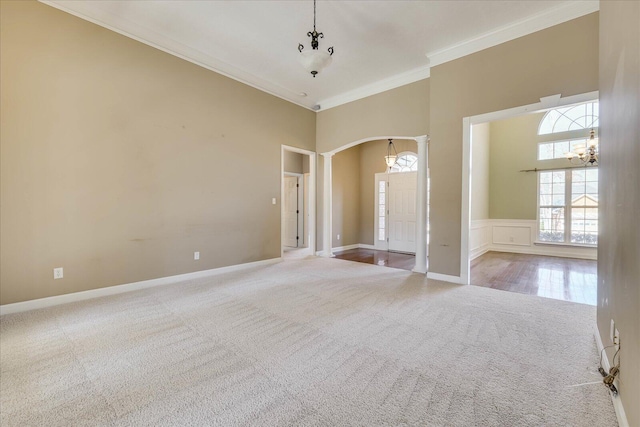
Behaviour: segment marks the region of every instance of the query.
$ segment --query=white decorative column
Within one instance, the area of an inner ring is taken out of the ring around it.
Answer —
[[[322,153],[324,166],[323,183],[323,248],[322,257],[333,257],[332,248],[332,158],[335,153]]]
[[[416,213],[417,229],[415,266],[412,271],[419,273],[427,273],[427,194],[428,188],[427,184],[428,176],[428,135],[423,136],[416,137],[418,161],[417,178],[417,206]]]

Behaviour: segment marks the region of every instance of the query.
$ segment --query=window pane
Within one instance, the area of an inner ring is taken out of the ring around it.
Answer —
[[[384,205],[386,202],[386,194],[384,193],[380,193],[379,196],[379,204]]]
[[[384,205],[380,205],[379,208],[379,216],[385,216],[385,207]]]
[[[558,183],[555,181],[554,181],[552,189],[552,194],[556,195],[560,195],[564,196],[565,185],[564,182],[560,183]]]
[[[541,160],[545,160],[552,159],[553,157],[553,143],[545,143],[543,144],[539,144],[538,149],[538,159]]]
[[[575,182],[584,182],[585,180],[585,170],[573,170],[572,173],[572,181]]]
[[[586,180],[589,181],[598,181],[598,169],[590,169],[586,170]]]
[[[564,206],[565,204],[565,199],[564,195],[555,195],[555,193],[552,197],[552,205],[555,206]]]
[[[386,181],[380,181],[379,184],[379,191],[380,193],[384,193],[386,189]]]
[[[567,141],[563,141],[559,142],[554,143],[554,158],[561,158],[565,156],[565,155],[569,150],[569,142]]]
[[[379,218],[379,228],[381,229],[385,229],[385,218],[386,217],[382,216],[380,217]]]
[[[586,185],[586,192],[588,193],[597,194],[598,192],[598,182],[587,182]]]
[[[386,240],[385,231],[385,229],[379,229],[379,240],[382,241]]]
[[[543,195],[551,194],[552,190],[552,185],[550,184],[540,184],[540,194],[545,194]]]
[[[541,172],[540,175],[540,183],[542,184],[551,183],[552,181],[552,173],[550,172]]]
[[[556,242],[564,242],[564,208],[541,208],[540,211],[539,236],[538,235],[540,241]]]
[[[551,195],[547,195],[541,194],[540,197],[540,203],[539,201],[540,206],[550,206],[552,203],[552,197]]]

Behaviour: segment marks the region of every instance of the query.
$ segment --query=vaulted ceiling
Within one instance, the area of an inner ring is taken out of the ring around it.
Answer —
[[[310,48],[307,33],[313,26],[313,4],[311,0],[289,1],[219,1],[92,1],[42,0],[48,4],[305,107],[318,110],[328,108],[428,77],[431,67],[439,64],[598,10],[598,0],[574,1],[331,1],[319,0],[317,4],[317,29],[326,36],[320,40],[320,50],[334,46],[333,64],[313,79],[298,62],[298,42]]]

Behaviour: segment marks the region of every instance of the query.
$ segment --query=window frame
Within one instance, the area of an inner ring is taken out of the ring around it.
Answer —
[[[593,244],[587,243],[577,243],[571,242],[572,228],[572,220],[573,208],[578,206],[573,206],[572,199],[573,172],[577,170],[599,170],[599,167],[576,167],[574,168],[564,168],[541,170],[537,172],[537,184],[536,236],[534,243],[540,245],[548,245],[567,246],[593,248],[598,248],[598,243]],[[564,183],[564,238],[563,242],[557,242],[540,240],[540,225],[541,221],[540,208],[552,208],[557,206],[551,205],[540,205],[541,193],[541,177],[543,172],[556,172],[563,171],[565,176]],[[599,199],[597,207],[599,216]],[[598,186],[599,184],[599,173],[598,175]]]

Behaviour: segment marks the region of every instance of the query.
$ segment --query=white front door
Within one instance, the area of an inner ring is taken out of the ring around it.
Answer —
[[[298,177],[294,176],[285,176],[284,179],[284,238],[283,245],[289,247],[298,247],[298,189],[297,185],[298,181]]]
[[[388,175],[389,185],[388,198],[389,250],[394,251],[411,253],[415,253],[416,249],[416,225],[417,221],[416,210],[417,172],[405,172],[401,173],[394,173]]]

